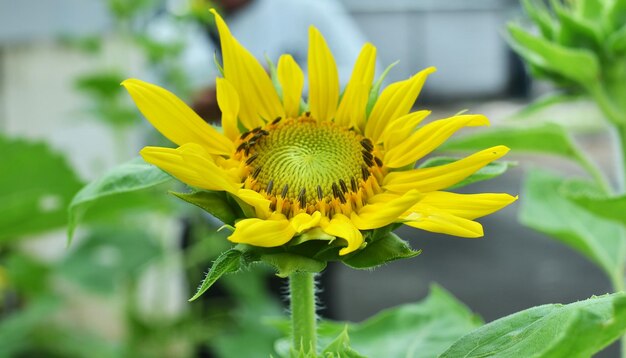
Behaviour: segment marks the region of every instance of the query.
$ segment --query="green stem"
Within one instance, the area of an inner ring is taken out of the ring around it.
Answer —
[[[600,169],[590,161],[588,157],[580,150],[574,146],[574,154],[577,158],[580,164],[592,177],[598,185],[602,188],[605,193],[609,194],[613,194],[613,189]]]
[[[306,353],[310,351],[316,353],[316,340],[317,336],[316,325],[315,300],[315,293],[314,274],[310,273],[294,273],[289,276],[289,283],[291,307],[292,332],[293,338],[292,344],[295,352],[300,352],[302,347]]]
[[[619,171],[619,178],[620,190],[622,193],[626,192],[626,125],[615,125],[615,129],[616,129],[619,140],[618,146],[619,150],[619,155],[621,155],[621,171]]]

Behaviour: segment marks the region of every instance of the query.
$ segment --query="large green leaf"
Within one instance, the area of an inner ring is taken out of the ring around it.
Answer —
[[[46,144],[39,142],[31,142],[20,139],[10,139],[0,135],[0,152],[2,156],[0,164],[0,242],[26,235],[33,234],[61,227],[67,223],[66,209],[72,197],[80,188],[82,184],[65,159],[60,155],[49,148]]]
[[[108,172],[102,177],[88,184],[77,193],[72,200],[69,206],[68,238],[71,240],[74,230],[84,216],[88,209],[93,205],[104,200],[107,200],[117,195],[132,193],[160,185],[172,180],[170,176],[156,167],[146,163],[141,158],[137,158],[128,162],[118,166]],[[132,205],[133,201],[122,198],[126,205],[124,206]]]
[[[521,151],[534,152],[557,155],[576,161],[582,162],[578,152],[565,130],[560,126],[550,123],[543,123],[536,125],[529,125],[526,123],[516,123],[494,128],[492,130],[484,131],[474,134],[464,136],[448,142],[439,148],[444,151],[449,150],[480,150],[489,147],[499,145],[504,145],[510,148],[514,151]]]
[[[622,293],[597,297],[567,305],[550,304],[531,308],[492,322],[463,337],[442,354],[441,358],[471,357],[526,358],[540,357],[561,358],[586,358],[601,350],[622,335],[626,330],[626,295]]]
[[[624,227],[614,222],[599,217],[572,202],[559,192],[565,180],[560,177],[545,171],[534,170],[528,176],[523,189],[520,211],[520,222],[534,229],[545,233],[575,249],[604,269],[611,279],[619,279],[623,271],[626,252],[626,237]]]
[[[515,24],[510,24],[508,28],[511,36],[510,41],[512,47],[517,52],[528,62],[576,82],[582,85],[597,81],[600,74],[600,64],[593,52],[586,50],[575,48],[568,48],[552,42],[541,37],[533,36]]]
[[[164,254],[162,248],[155,238],[150,236],[144,228],[116,228],[110,226],[93,229],[89,235],[79,242],[57,267],[58,272],[66,278],[93,292],[101,294],[112,294],[128,281],[137,278],[144,268],[152,261],[156,260]]]
[[[419,302],[397,306],[380,312],[374,316],[360,323],[321,321],[318,328],[319,345],[323,347],[332,346],[346,329],[349,336],[349,346],[356,352],[366,357],[405,358],[426,358],[436,357],[443,352],[461,337],[482,325],[481,319],[472,313],[449,293],[440,287],[433,285],[427,298]],[[286,320],[275,320],[270,323],[288,335],[290,328],[290,322]],[[289,344],[284,339],[276,345],[278,351],[286,356]]]

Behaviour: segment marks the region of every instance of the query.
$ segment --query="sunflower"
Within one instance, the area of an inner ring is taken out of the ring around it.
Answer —
[[[173,94],[155,85],[133,79],[122,82],[141,112],[163,135],[179,146],[175,149],[149,146],[141,150],[142,157],[190,186],[203,190],[227,192],[241,204],[250,206],[246,216],[236,222],[228,240],[258,247],[275,247],[284,245],[300,235],[315,230],[329,237],[341,239],[339,255],[349,254],[366,246],[365,232],[398,223],[429,231],[463,237],[479,237],[483,235],[482,226],[475,219],[500,209],[517,199],[507,194],[461,194],[441,191],[461,181],[508,151],[504,146],[493,147],[446,165],[414,169],[415,163],[435,149],[460,128],[468,126],[486,126],[489,122],[484,115],[459,115],[420,125],[430,111],[410,111],[428,75],[436,70],[432,67],[385,88],[373,103],[369,103],[370,93],[379,89],[373,82],[377,48],[368,43],[364,45],[357,59],[349,81],[341,96],[336,64],[324,38],[314,26],[309,28],[308,71],[308,105],[302,102],[304,79],[303,71],[289,54],[281,56],[276,66],[276,87],[261,64],[233,37],[222,18],[213,10],[216,19],[223,55],[223,78],[217,78],[217,101],[222,113],[222,132],[209,125]]]

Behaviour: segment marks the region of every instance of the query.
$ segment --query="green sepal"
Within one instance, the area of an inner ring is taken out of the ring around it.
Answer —
[[[235,221],[241,217],[240,211],[229,198],[227,193],[223,192],[203,191],[193,191],[189,193],[182,193],[170,191],[171,194],[204,210],[224,223],[231,226],[235,224]]]
[[[567,305],[551,304],[531,308],[494,321],[462,337],[439,357],[443,358],[464,357],[469,358],[488,357],[514,358],[521,357],[559,357],[578,358],[591,357],[626,332],[626,296],[623,292],[592,298]]]
[[[393,233],[389,232],[385,236],[367,244],[364,248],[346,256],[346,258],[342,258],[343,263],[350,267],[357,269],[367,269],[377,267],[396,260],[418,256],[422,250],[413,250],[407,242],[401,239]]]
[[[297,272],[302,272],[317,273],[322,271],[328,263],[292,253],[284,252],[281,253],[274,253],[262,254],[259,256],[259,260],[275,268],[277,276],[283,278],[287,277],[291,274]]]
[[[481,168],[465,179],[449,187],[448,189],[454,189],[466,186],[473,183],[488,180],[499,176],[505,173],[509,168],[517,166],[517,163],[508,161],[495,161],[497,162],[492,162]],[[431,157],[421,164],[418,168],[425,168],[438,166],[447,164],[458,161],[460,158],[446,157]]]
[[[380,89],[382,85],[384,80],[388,74],[391,69],[397,65],[399,62],[398,60],[387,67],[376,81],[371,89],[367,104],[366,111],[366,115],[368,118],[375,104],[378,99],[380,93]]]
[[[222,65],[221,65],[217,56],[217,52],[215,52],[213,56],[213,60],[215,65],[222,77],[224,77],[224,70]]]
[[[365,356],[361,355],[350,347],[350,342],[348,332],[348,325],[345,325],[343,330],[341,332],[328,346],[323,349],[322,354],[323,358],[365,358]]]
[[[188,300],[191,302],[195,300],[201,296],[205,292],[224,274],[231,273],[238,271],[242,265],[241,259],[243,254],[243,252],[237,249],[229,249],[221,254],[214,262],[194,296]]]
[[[120,194],[126,194],[154,187],[172,181],[172,177],[155,166],[145,162],[140,158],[136,158],[112,169],[103,176],[82,188],[73,198],[68,208],[68,245],[71,241],[74,230],[91,205],[95,204],[104,199]]]

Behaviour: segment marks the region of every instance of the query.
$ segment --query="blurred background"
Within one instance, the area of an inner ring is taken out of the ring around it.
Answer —
[[[266,270],[230,275],[200,301],[187,303],[215,256],[228,245],[223,235],[214,233],[219,224],[209,221],[199,212],[168,197],[165,187],[110,200],[88,209],[69,248],[66,243],[67,206],[74,194],[86,183],[97,178],[116,165],[135,158],[141,146],[164,141],[142,118],[118,83],[131,76],[159,83],[191,103],[209,121],[216,119],[213,93],[216,47],[212,20],[206,9],[210,2],[199,0],[20,0],[0,0],[0,150],[0,337],[0,356],[114,357],[119,356],[173,357],[254,356],[279,335],[263,325],[262,316],[284,314],[284,282]],[[517,0],[385,0],[345,0],[303,1],[255,0],[215,2],[241,42],[260,58],[265,54],[276,63],[275,53],[306,51],[306,28],[311,22],[319,26],[337,57],[343,79],[351,72],[340,63],[352,63],[363,41],[371,41],[378,49],[380,70],[399,60],[386,79],[388,83],[406,78],[431,64],[439,70],[429,78],[416,107],[433,109],[433,118],[442,118],[465,109],[486,115],[497,125],[549,89],[547,84],[532,82],[506,43],[504,25],[511,20],[525,21]],[[440,284],[487,321],[536,305],[556,302],[567,303],[610,291],[610,285],[600,270],[574,251],[517,223],[517,204],[484,219],[485,238],[477,240],[456,239],[403,228],[397,233],[424,253],[414,259],[396,262],[372,271],[359,271],[333,264],[320,276],[322,316],[330,319],[360,321],[387,307],[423,299],[432,283]],[[607,173],[612,173],[610,139],[598,124],[601,115],[588,103],[529,114],[569,126]],[[557,158],[511,154],[518,165],[500,178],[466,187],[467,192],[520,192],[520,184],[528,167],[540,166],[580,175],[575,164]],[[264,36],[283,32],[288,39],[283,44]],[[252,353],[233,352],[235,346]]]

